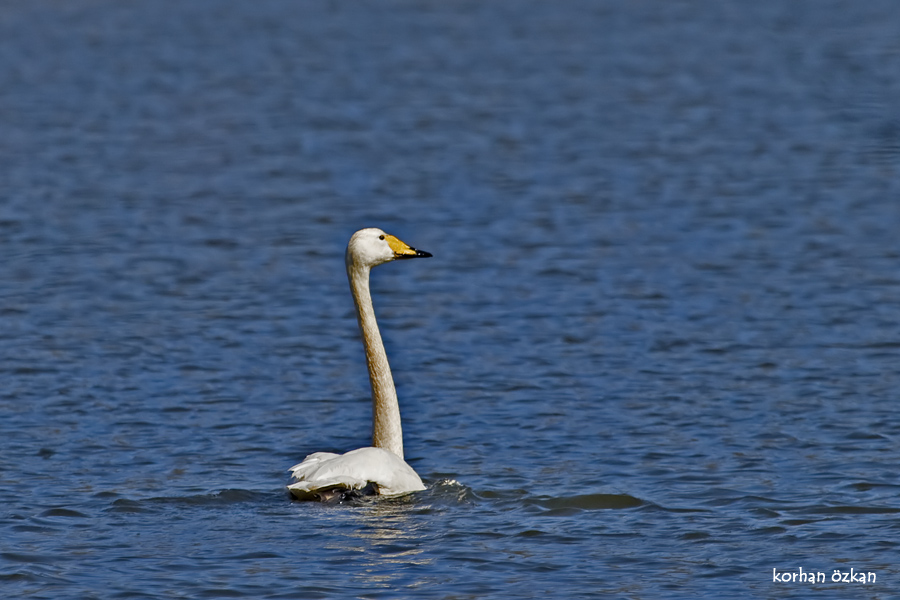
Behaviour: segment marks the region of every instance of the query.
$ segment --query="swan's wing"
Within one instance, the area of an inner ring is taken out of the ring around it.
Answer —
[[[323,462],[342,456],[338,454],[327,452],[317,452],[307,456],[301,463],[295,465],[289,469],[291,471],[295,478],[302,479],[304,474],[318,466],[320,466]]]
[[[321,491],[337,488],[358,490],[374,483],[381,495],[395,495],[426,489],[420,478],[410,466],[392,452],[379,448],[362,448],[342,455],[322,452],[311,454],[302,462],[291,468],[296,482],[288,486],[292,494],[299,498],[309,497]]]

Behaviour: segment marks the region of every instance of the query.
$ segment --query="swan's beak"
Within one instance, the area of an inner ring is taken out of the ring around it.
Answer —
[[[395,259],[405,259],[421,257],[432,257],[431,253],[421,250],[417,250],[394,236],[390,235],[385,235],[385,239],[392,250],[393,250]]]

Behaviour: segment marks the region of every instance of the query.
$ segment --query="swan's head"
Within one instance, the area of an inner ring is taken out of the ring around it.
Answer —
[[[370,268],[393,260],[432,256],[430,253],[413,248],[393,235],[388,234],[377,228],[366,228],[356,232],[349,241],[346,253],[346,262],[348,266],[363,267]]]

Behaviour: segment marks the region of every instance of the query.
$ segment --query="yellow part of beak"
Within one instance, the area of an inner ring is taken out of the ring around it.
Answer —
[[[432,255],[427,252],[415,249],[393,235],[385,234],[385,240],[394,253],[396,259],[412,258],[419,257],[431,257]]]

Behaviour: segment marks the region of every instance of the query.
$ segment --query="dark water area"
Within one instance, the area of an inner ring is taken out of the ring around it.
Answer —
[[[288,2],[136,2],[35,0],[0,7],[0,596],[11,598],[895,598],[900,587],[900,271],[900,5],[890,0],[791,2]],[[354,230],[377,225],[435,257],[374,270],[373,294],[403,409],[406,456],[429,488],[408,497],[330,506],[290,501],[287,469],[313,450],[341,452],[369,444],[371,412],[364,361],[343,265],[344,246]],[[801,569],[825,581],[793,581]]]

